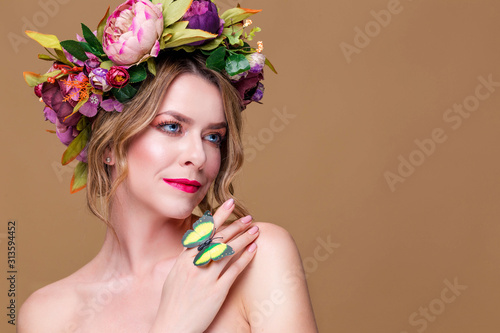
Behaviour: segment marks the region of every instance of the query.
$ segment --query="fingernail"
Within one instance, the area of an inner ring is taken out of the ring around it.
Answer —
[[[257,247],[257,244],[256,243],[252,243],[248,248],[249,253],[250,252],[254,252]]]
[[[252,220],[252,216],[250,215],[248,215],[242,218],[241,219],[240,221],[245,224],[250,222]]]
[[[258,232],[259,228],[257,226],[253,226],[248,232],[250,233],[248,234],[254,234]]]
[[[224,209],[225,208],[226,209],[230,209],[234,204],[234,199],[232,198],[228,200],[223,204]]]

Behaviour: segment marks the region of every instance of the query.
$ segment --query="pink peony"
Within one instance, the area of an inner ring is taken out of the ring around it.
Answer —
[[[151,56],[156,57],[160,49],[159,39],[163,31],[163,18],[161,4],[156,5],[147,0],[128,0],[117,8],[108,19],[104,29],[103,42],[104,51],[111,61],[118,65],[129,66],[140,63]]]

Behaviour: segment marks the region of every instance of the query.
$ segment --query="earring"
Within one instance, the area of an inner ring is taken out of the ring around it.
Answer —
[[[105,159],[106,163],[110,163],[111,162],[111,158],[109,157],[108,157]]]

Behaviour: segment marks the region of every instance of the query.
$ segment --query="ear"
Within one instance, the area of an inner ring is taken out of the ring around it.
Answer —
[[[115,164],[115,160],[114,153],[110,146],[108,146],[105,150],[103,156],[103,163],[109,165],[113,165]]]

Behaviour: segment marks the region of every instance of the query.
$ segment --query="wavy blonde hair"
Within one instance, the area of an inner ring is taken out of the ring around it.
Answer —
[[[234,189],[232,183],[243,162],[243,148],[240,134],[242,129],[241,108],[241,99],[239,94],[224,74],[207,68],[205,64],[205,57],[199,54],[189,54],[179,51],[167,55],[161,55],[156,59],[157,69],[156,76],[149,76],[142,84],[135,97],[124,105],[122,113],[100,111],[92,125],[92,132],[88,147],[87,203],[92,213],[114,230],[109,221],[111,203],[118,187],[128,176],[127,153],[130,144],[133,137],[145,129],[155,118],[164,95],[173,80],[181,74],[188,73],[198,75],[218,87],[222,97],[228,129],[226,138],[221,145],[221,164],[219,172],[208,193],[198,206],[203,211],[212,210],[230,198],[235,199],[235,207],[233,214],[238,218],[247,215],[248,211],[241,202],[234,197]],[[117,175],[115,180],[111,181],[111,174],[109,166],[103,162],[105,153],[109,148],[113,150]]]

